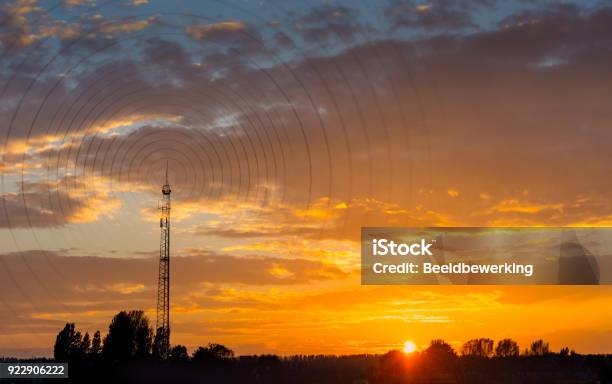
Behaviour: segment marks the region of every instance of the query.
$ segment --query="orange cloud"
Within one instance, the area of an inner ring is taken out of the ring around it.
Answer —
[[[156,16],[154,16],[144,20],[117,21],[113,21],[103,24],[101,28],[101,32],[108,34],[113,34],[133,32],[142,30],[148,27],[153,24],[156,20]]]
[[[448,189],[447,193],[450,197],[454,198],[459,196],[459,191],[455,190],[457,189]]]
[[[227,246],[222,248],[223,251],[228,252],[244,251],[249,252],[261,252],[267,254],[281,255],[287,257],[304,257],[317,260],[334,262],[340,264],[346,264],[350,268],[355,268],[355,263],[359,256],[359,251],[354,242],[350,241],[320,240],[290,240],[282,241],[276,240],[274,241],[267,241]]]
[[[202,25],[196,25],[185,28],[186,34],[195,39],[200,40],[205,39],[209,35],[215,33],[221,33],[228,32],[230,33],[243,32],[248,28],[244,22],[236,21],[227,21],[218,23]]]
[[[561,203],[549,203],[537,204],[525,202],[522,202],[517,199],[506,199],[501,201],[490,209],[492,211],[502,213],[523,213],[532,214],[541,212],[545,210],[551,210],[562,211],[565,205]]]
[[[303,208],[287,203],[280,202],[273,197],[264,205],[253,202],[239,202],[227,195],[226,199],[215,201],[176,202],[179,221],[196,215],[205,213],[214,217],[201,224],[183,231],[195,235],[208,235],[232,238],[263,238],[272,236],[276,238],[295,237],[314,239],[358,240],[361,226],[406,226],[451,225],[455,222],[447,215],[418,207],[412,210],[404,208],[397,204],[387,203],[374,199],[354,199],[350,201],[332,200],[327,197],[322,197],[316,200],[308,207]],[[145,210],[146,215],[151,215],[152,210]]]
[[[4,155],[34,153],[39,153],[54,149],[58,150],[70,146],[72,141],[77,141],[89,136],[97,134],[112,135],[116,135],[120,134],[122,129],[132,126],[140,126],[148,124],[154,124],[160,121],[167,123],[179,122],[183,118],[179,115],[174,115],[151,113],[153,114],[134,114],[109,120],[104,122],[92,125],[86,129],[70,132],[66,134],[62,134],[48,135],[50,134],[32,136],[26,139],[10,139],[0,153],[0,155]]]
[[[66,179],[49,181],[27,182],[22,183],[20,192],[10,192],[0,196],[0,227],[48,227],[59,226],[72,223],[86,223],[93,222],[102,217],[112,218],[121,205],[121,201],[110,195],[107,180],[93,177],[89,179],[87,184],[73,177],[66,177]]]
[[[83,5],[88,3],[90,4],[94,4],[95,2],[95,0],[65,0],[64,3],[66,7],[70,8]]]

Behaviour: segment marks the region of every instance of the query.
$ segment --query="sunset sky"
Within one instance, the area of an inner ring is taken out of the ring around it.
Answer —
[[[523,348],[535,338],[547,339],[555,351],[566,345],[581,353],[612,353],[612,288],[608,286],[360,286],[359,239],[361,226],[612,226],[612,3],[605,1],[536,2],[490,0],[284,1],[10,0],[0,6],[0,356],[51,356],[55,334],[69,321],[83,331],[106,333],[110,318],[120,310],[143,309],[154,322],[160,235],[158,205],[167,161],[172,185],[171,343],[193,348],[211,342],[223,343],[239,354],[377,353],[400,348],[411,339],[419,349],[438,337],[456,346],[472,337],[515,338]]]

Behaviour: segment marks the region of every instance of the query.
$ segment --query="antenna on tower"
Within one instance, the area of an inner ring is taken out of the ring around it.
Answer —
[[[162,359],[168,358],[170,347],[169,336],[170,338],[170,325],[169,321],[170,315],[170,221],[171,199],[171,189],[168,180],[168,162],[167,160],[165,174],[165,183],[162,187],[162,200],[160,206],[160,227],[161,231],[158,282],[157,307],[155,345],[155,354]]]
[[[166,185],[170,184],[168,182],[168,160],[166,161],[165,178],[165,183]]]

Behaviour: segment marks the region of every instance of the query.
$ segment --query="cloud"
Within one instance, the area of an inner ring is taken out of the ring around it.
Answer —
[[[111,217],[121,205],[119,200],[105,193],[104,182],[100,180],[90,180],[90,184],[86,186],[83,182],[74,178],[67,178],[59,182],[22,182],[20,192],[10,192],[0,196],[0,228],[29,228],[52,227],[60,226],[72,223],[86,223],[95,221],[102,217]]]
[[[268,46],[268,41],[262,35],[261,30],[243,21],[231,21],[206,24],[194,24],[184,28],[186,36],[201,43],[201,47],[207,53],[202,57],[204,64],[204,68],[208,74],[214,78],[224,77],[230,68],[236,70],[251,68],[257,60],[262,59],[269,60],[274,52]]]
[[[0,168],[4,175],[29,175],[43,180],[50,177],[50,173],[44,174],[52,164],[61,164],[67,170],[78,166],[73,160],[75,154],[82,153],[84,162],[89,160],[89,153],[82,152],[82,148],[90,148],[95,139],[102,140],[109,139],[128,134],[143,126],[161,126],[180,123],[181,116],[153,112],[145,114],[136,113],[105,119],[85,125],[80,129],[67,132],[48,133],[29,136],[25,138],[15,136],[6,141],[5,145],[0,148],[0,154],[4,161]]]
[[[182,117],[178,115],[152,112],[150,113],[133,113],[93,122],[84,126],[83,128],[61,134],[54,134],[38,135],[24,139],[17,139],[8,141],[2,150],[1,154],[24,154],[30,152],[44,152],[50,149],[60,149],[69,145],[71,141],[76,141],[85,139],[91,136],[97,135],[104,137],[120,134],[124,134],[141,126],[170,123],[178,123]]]
[[[472,21],[467,2],[450,2],[435,0],[420,4],[414,2],[410,0],[394,0],[389,2],[388,6],[385,10],[385,15],[390,24],[392,29],[406,28],[430,30],[454,30],[476,26]]]
[[[173,273],[180,277],[175,286],[176,292],[186,292],[206,284],[287,285],[306,284],[321,281],[347,278],[348,274],[334,264],[300,258],[284,258],[257,256],[254,252],[245,256],[235,256],[196,249],[183,249],[175,251],[172,262]],[[151,278],[156,272],[159,257],[118,258],[107,258],[91,256],[65,256],[58,252],[27,251],[22,253],[11,253],[0,256],[7,267],[14,271],[24,269],[20,261],[24,258],[33,264],[41,263],[43,270],[46,263],[50,263],[67,278],[60,287],[54,287],[59,293],[66,294],[72,292],[85,298],[90,293],[95,296],[99,293],[135,294],[155,289],[156,280]],[[11,286],[11,280],[4,283]]]
[[[295,43],[293,39],[287,34],[281,31],[277,31],[274,35],[274,41],[275,43],[280,49],[285,50],[289,50],[295,48]]]
[[[237,21],[227,21],[211,24],[197,25],[193,25],[185,28],[186,34],[196,40],[208,39],[216,40],[223,39],[227,36],[237,34],[245,33],[248,29],[247,25],[243,22]]]
[[[102,23],[100,29],[102,33],[111,34],[129,33],[130,32],[140,31],[150,26],[157,21],[157,16],[152,16],[147,19],[141,20],[124,20],[110,21]]]
[[[297,243],[292,242],[297,248],[303,239],[314,240],[348,240],[355,241],[359,239],[361,226],[426,226],[437,225],[444,226],[452,223],[452,219],[432,211],[410,210],[393,203],[387,203],[373,199],[355,199],[350,201],[332,200],[324,197],[317,200],[308,207],[302,208],[291,204],[271,203],[265,205],[251,204],[233,204],[231,200],[219,203],[209,202],[200,202],[201,209],[215,217],[206,223],[188,229],[187,233],[195,235],[217,236],[233,239],[282,238],[299,239]],[[251,247],[263,247],[282,250],[283,246],[274,242],[265,242]],[[313,253],[317,249],[308,244],[300,246],[304,249],[310,247]],[[249,249],[244,244],[235,249]],[[345,254],[344,250],[337,254]]]
[[[281,257],[303,257],[312,260],[335,262],[342,264],[347,264],[347,267],[354,268],[354,263],[358,258],[358,252],[354,243],[327,241],[299,240],[272,240],[236,245],[225,246],[222,250],[228,252],[245,251],[248,253],[261,253],[277,255]],[[324,275],[327,272],[321,271]]]
[[[277,230],[273,222],[283,223],[286,234],[324,232],[343,237],[331,228],[347,228],[346,233],[356,233],[351,222],[362,219],[374,223],[446,223],[482,225],[512,215],[525,215],[509,204],[492,209],[500,201],[514,199],[514,192],[529,188],[529,204],[570,204],[579,196],[592,197],[604,214],[610,213],[604,199],[591,189],[592,180],[606,180],[607,141],[606,92],[598,85],[609,76],[605,53],[598,48],[610,38],[602,30],[610,16],[605,8],[582,13],[550,11],[543,7],[536,23],[470,33],[421,38],[412,42],[393,39],[373,41],[327,57],[317,57],[313,51],[306,61],[294,61],[290,67],[270,65],[264,72],[245,66],[229,66],[221,77],[210,78],[208,55],[197,56],[187,45],[155,39],[142,45],[144,55],[91,70],[69,80],[88,86],[100,70],[129,78],[140,92],[126,102],[137,104],[143,114],[159,113],[159,101],[179,119],[156,125],[154,121],[115,127],[94,138],[88,127],[103,127],[106,123],[129,124],[130,114],[112,116],[111,90],[93,87],[108,102],[82,104],[83,110],[108,111],[75,124],[64,143],[55,143],[65,128],[57,135],[47,134],[54,104],[43,109],[27,145],[24,140],[34,111],[25,106],[8,143],[9,154],[42,151],[22,165],[33,173],[46,157],[114,178],[113,189],[129,181],[133,187],[157,192],[156,176],[168,157],[175,172],[176,196],[183,204],[184,219],[206,214],[215,201],[244,200],[265,218],[249,226],[233,225],[232,211],[216,225],[204,223],[192,233],[241,237],[269,236]],[[565,63],[552,72],[532,65],[562,51]],[[558,209],[546,209],[531,215],[530,220],[564,222]],[[448,198],[448,184],[461,193],[461,200]],[[278,207],[278,217],[256,206]],[[52,100],[74,97],[80,93],[67,91]],[[18,171],[19,157],[12,157],[10,169]],[[32,98],[33,106],[46,94],[41,91]],[[373,214],[360,207],[369,200]],[[572,213],[571,222],[580,221],[578,210]],[[34,88],[52,87],[53,83],[43,83]],[[568,33],[555,33],[564,24]],[[481,192],[496,199],[480,199]],[[561,92],[565,86],[578,92]],[[514,132],[501,140],[501,133]],[[348,206],[344,213],[335,206]],[[415,73],[406,70],[408,63]]]
[[[25,251],[0,255],[1,274],[0,287],[7,295],[1,303],[0,319],[4,325],[2,336],[17,330],[38,333],[54,333],[66,320],[81,323],[99,319],[105,322],[120,308],[142,308],[148,311],[154,311],[158,257],[134,258],[105,258],[89,256],[64,256],[61,252],[41,251]],[[262,293],[275,287],[303,286],[320,282],[343,280],[350,275],[333,264],[297,258],[287,259],[253,256],[237,257],[198,250],[186,250],[173,252],[172,269],[173,310],[176,314],[192,312],[195,307],[204,306],[208,309],[246,308],[260,305],[269,299],[269,295]]]
[[[39,14],[43,11],[37,4],[36,0],[17,0],[11,3],[6,3],[0,7],[0,16],[3,20],[3,26],[0,30],[0,40],[5,50],[11,47],[16,48],[31,45],[36,39],[36,35],[33,31],[33,27],[30,21],[31,16]]]
[[[65,40],[72,40],[78,38],[81,32],[81,25],[78,23],[72,23],[68,24],[63,21],[54,20],[44,24],[39,25],[35,28],[28,26],[25,21],[20,26],[22,33],[18,32],[11,35],[2,35],[2,41],[7,45],[11,45],[17,47],[27,47],[41,40],[54,37]]]
[[[339,5],[333,5],[325,4],[313,8],[306,14],[296,20],[295,24],[299,33],[305,41],[309,43],[324,44],[336,41],[339,41],[345,44],[349,44],[353,42],[357,34],[364,33],[370,29],[360,22],[358,13],[355,9]]]
[[[67,8],[71,8],[84,5],[87,4],[91,4],[91,5],[95,4],[95,0],[64,0],[64,4]]]
[[[106,19],[100,14],[95,14],[81,20],[68,22],[57,15],[47,14],[43,8],[38,6],[36,1],[26,0],[19,0],[13,3],[9,3],[0,8],[0,15],[4,21],[0,29],[0,40],[4,48],[12,51],[27,48],[40,41],[54,38],[65,41],[73,41],[80,40],[74,49],[81,48],[105,40],[108,45],[108,38],[120,34],[140,31],[156,23],[156,16],[141,20],[127,19]],[[67,0],[63,3],[68,10],[87,4],[93,5],[96,1],[88,0]],[[37,46],[36,57],[43,58],[49,47]]]
[[[522,202],[517,199],[506,199],[501,201],[491,208],[492,211],[500,213],[519,213],[532,214],[539,213],[545,210],[554,210],[562,212],[563,210],[564,204],[560,203],[554,204],[547,203],[541,204],[537,204],[526,202]]]
[[[17,15],[27,15],[33,13],[40,12],[43,10],[37,4],[37,0],[17,0],[13,2],[5,4],[4,9],[8,10],[11,13]]]

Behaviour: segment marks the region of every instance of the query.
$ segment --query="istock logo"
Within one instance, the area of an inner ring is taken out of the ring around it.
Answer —
[[[393,240],[381,239],[373,239],[372,244],[372,252],[373,256],[384,256],[388,255],[397,256],[403,256],[410,255],[414,256],[433,255],[429,249],[435,240],[428,242],[424,239],[421,239],[420,242],[410,243],[397,243]]]

